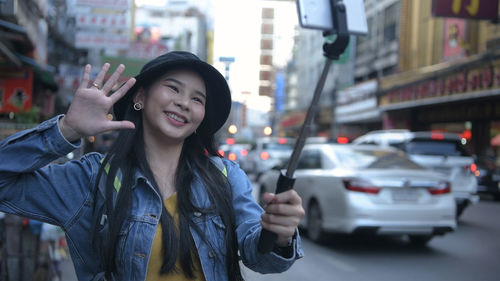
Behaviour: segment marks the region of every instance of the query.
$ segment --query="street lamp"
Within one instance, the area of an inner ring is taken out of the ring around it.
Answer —
[[[228,127],[228,132],[233,135],[237,133],[238,130],[236,125],[233,124]]]
[[[268,126],[266,126],[263,131],[264,135],[268,136],[272,134],[272,128]]]

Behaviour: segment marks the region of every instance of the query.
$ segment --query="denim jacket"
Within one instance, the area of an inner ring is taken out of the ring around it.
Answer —
[[[60,226],[65,232],[78,280],[99,280],[102,276],[99,272],[98,255],[93,250],[90,234],[93,204],[93,191],[102,155],[98,153],[89,153],[76,160],[70,161],[64,164],[48,164],[74,150],[80,146],[80,142],[70,144],[62,135],[57,124],[60,115],[42,123],[37,127],[17,133],[0,142],[0,211],[20,215]],[[159,222],[162,201],[160,196],[145,177],[138,170],[134,172],[132,207],[131,213],[122,226],[116,252],[117,280],[144,280],[148,265],[155,232]],[[236,232],[240,256],[246,267],[261,273],[278,273],[287,270],[295,260],[303,256],[299,235],[295,236],[292,242],[292,257],[283,257],[273,252],[262,254],[257,251],[257,245],[261,229],[260,218],[263,211],[251,195],[252,188],[247,176],[233,161],[223,160],[227,170],[227,176],[233,190],[233,202],[236,216]],[[190,217],[203,231],[207,236],[207,241],[203,240],[192,228],[191,233],[197,249],[206,281],[227,280],[227,274],[225,257],[224,226],[218,215],[195,212]],[[192,186],[194,196],[193,203],[198,206],[207,206],[210,202],[199,178],[195,176]]]

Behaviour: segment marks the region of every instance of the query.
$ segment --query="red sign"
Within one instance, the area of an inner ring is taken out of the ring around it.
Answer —
[[[26,111],[31,109],[32,101],[33,73],[31,69],[0,69],[0,113],[4,113]]]
[[[479,19],[492,20],[498,18],[498,0],[433,0],[432,5],[432,15],[439,17],[455,17],[473,19]]]

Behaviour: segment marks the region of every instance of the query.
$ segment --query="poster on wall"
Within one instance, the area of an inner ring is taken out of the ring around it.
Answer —
[[[0,69],[0,113],[8,113],[12,112],[16,113],[24,111],[30,110],[32,105],[33,77],[33,73],[31,69]]]
[[[466,56],[466,20],[462,19],[454,18],[448,18],[443,21],[444,26],[443,47],[443,61],[455,60]]]

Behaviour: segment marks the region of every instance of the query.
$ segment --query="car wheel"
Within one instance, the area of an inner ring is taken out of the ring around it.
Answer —
[[[321,211],[319,206],[316,202],[312,202],[310,206],[309,206],[307,218],[307,229],[308,237],[315,242],[319,243],[323,242],[325,238],[325,234],[323,230],[323,220]]]
[[[494,201],[500,201],[500,194],[495,194],[493,197]]]
[[[427,246],[428,242],[434,237],[431,235],[409,235],[410,244],[413,246],[418,247],[423,247]]]
[[[463,213],[468,204],[465,202],[461,203],[460,203],[456,205],[456,220],[458,220]]]

